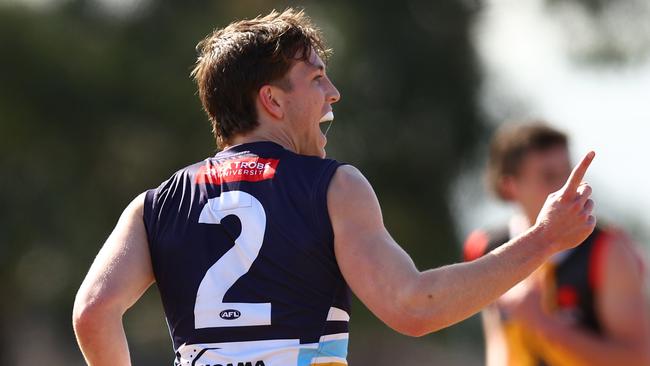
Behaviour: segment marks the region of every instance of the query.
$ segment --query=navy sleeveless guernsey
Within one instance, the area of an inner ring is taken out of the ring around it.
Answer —
[[[220,366],[276,366],[347,365],[348,325],[350,309],[350,291],[340,272],[334,253],[333,234],[326,201],[328,185],[340,162],[295,154],[272,142],[255,142],[232,147],[208,159],[180,170],[157,188],[146,192],[144,215],[154,273],[161,297],[176,356],[175,365]]]

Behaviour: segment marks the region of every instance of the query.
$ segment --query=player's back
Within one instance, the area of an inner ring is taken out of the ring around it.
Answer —
[[[349,311],[349,290],[338,268],[333,247],[333,234],[326,203],[328,185],[339,163],[333,160],[297,155],[272,142],[256,142],[232,147],[210,158],[181,170],[155,190],[147,191],[144,217],[149,239],[152,262],[176,353],[176,364],[185,365],[281,366],[323,364],[344,365],[347,352]]]

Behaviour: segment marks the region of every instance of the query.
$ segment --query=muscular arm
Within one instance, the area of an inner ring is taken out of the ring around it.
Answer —
[[[534,327],[550,346],[565,354],[569,358],[573,360],[573,364],[594,366],[605,365],[650,365],[650,317],[648,313],[648,303],[644,293],[643,278],[638,259],[625,242],[611,242],[604,254],[605,258],[602,282],[596,296],[596,310],[602,326],[602,335],[597,336],[577,328],[552,319],[540,319]]]
[[[78,343],[88,364],[92,366],[113,365],[130,365],[129,353],[122,321],[122,317],[126,310],[134,304],[154,281],[143,218],[144,193],[130,203],[121,216],[114,230],[95,259],[75,298],[73,314],[73,323]]]
[[[414,336],[420,336],[446,327],[462,320],[477,312],[531,273],[553,253],[561,248],[543,243],[562,243],[560,247],[576,246],[593,230],[594,223],[589,210],[581,211],[587,199],[575,193],[592,157],[585,158],[564,189],[574,192],[554,202],[552,212],[527,232],[485,256],[472,262],[450,265],[422,272],[417,270],[408,254],[395,242],[384,227],[380,206],[370,185],[360,172],[353,167],[345,166],[338,169],[330,185],[328,193],[328,207],[334,231],[336,257],[343,275],[353,291],[370,310],[388,325],[399,332]]]

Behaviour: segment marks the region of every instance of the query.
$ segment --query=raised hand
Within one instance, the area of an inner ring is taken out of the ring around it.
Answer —
[[[581,182],[596,154],[591,150],[573,170],[566,183],[561,189],[549,195],[537,218],[535,226],[543,233],[545,239],[552,247],[556,251],[572,248],[583,242],[592,232],[595,228],[596,220],[592,213],[595,204],[590,198],[593,189],[586,183]]]

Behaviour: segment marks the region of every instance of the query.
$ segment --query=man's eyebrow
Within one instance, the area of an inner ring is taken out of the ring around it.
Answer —
[[[325,72],[325,66],[323,64],[319,64],[307,63],[312,67],[310,68],[316,69],[320,71]]]

